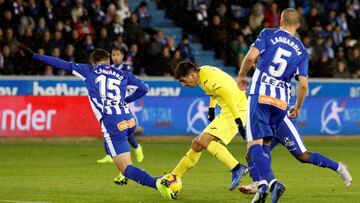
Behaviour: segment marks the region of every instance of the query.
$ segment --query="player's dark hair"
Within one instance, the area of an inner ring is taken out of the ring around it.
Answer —
[[[111,53],[113,51],[119,51],[123,54],[124,54],[124,50],[117,46],[113,46],[111,49]]]
[[[103,49],[96,48],[90,55],[90,62],[93,64],[97,64],[101,61],[105,60],[109,60],[110,58],[110,53],[107,51]]]
[[[184,77],[191,71],[199,71],[199,67],[195,64],[189,60],[185,60],[177,64],[177,65],[174,72],[174,78],[177,80],[179,80],[180,77]]]

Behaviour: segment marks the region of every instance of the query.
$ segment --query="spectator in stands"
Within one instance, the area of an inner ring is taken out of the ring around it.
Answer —
[[[94,35],[94,27],[92,25],[91,20],[90,22],[87,16],[81,16],[79,21],[78,22],[74,24],[74,30],[77,30],[78,32],[79,38],[80,40],[84,39],[85,35]]]
[[[92,0],[92,2],[89,9],[89,18],[92,19],[93,27],[94,25],[95,30],[100,29],[100,28],[104,23],[106,19],[106,16],[104,11],[101,5],[101,0]]]
[[[108,31],[106,27],[102,27],[100,30],[99,36],[97,38],[97,48],[105,49],[105,50],[109,48],[111,44],[111,42],[109,38]]]
[[[351,52],[351,54],[348,65],[350,74],[355,78],[359,78],[360,64],[360,52],[359,48],[353,48]]]
[[[88,56],[89,56],[89,55],[96,47],[93,40],[93,36],[88,34],[88,35],[85,36],[84,48],[82,49],[85,51],[85,55]]]
[[[239,70],[242,63],[243,59],[247,53],[249,49],[249,47],[246,43],[243,35],[242,34],[238,34],[238,36],[234,38],[230,45],[232,61],[236,62],[235,63],[235,72],[237,73]]]
[[[227,45],[228,35],[225,29],[225,27],[221,20],[220,16],[216,15],[212,17],[212,21],[209,28],[209,33],[211,41],[210,42],[212,48],[214,49],[215,55],[216,58],[220,58],[224,56],[223,53],[224,48],[226,50]]]
[[[251,13],[249,17],[249,25],[252,31],[255,31],[256,33],[260,33],[260,31],[262,28],[262,22],[264,19],[263,11],[263,7],[261,3],[256,3],[253,8]]]
[[[310,76],[312,77],[327,78],[325,77],[329,78],[333,77],[334,69],[332,65],[332,62],[328,56],[326,52],[323,52],[320,57],[320,58],[310,70]]]
[[[39,18],[39,19],[37,23],[37,26],[35,30],[36,35],[42,35],[42,33],[46,31],[47,30],[48,30],[45,19],[43,17]]]
[[[74,7],[72,8],[71,13],[72,21],[73,23],[77,23],[79,21],[81,16],[86,16],[88,12],[87,13],[87,9],[84,7],[84,3],[83,0],[76,0],[76,3]]]
[[[44,7],[42,9],[42,14],[41,14],[45,19],[47,25],[52,29],[54,28],[55,20],[55,15],[53,5],[52,5],[50,0],[45,0],[43,1]]]
[[[24,16],[26,15],[20,17],[19,27],[18,25],[17,29],[17,32],[19,36],[20,36],[24,35],[25,29],[28,27],[34,28],[35,26],[35,22],[32,17],[28,16]]]
[[[63,22],[67,19],[68,19],[72,18],[71,11],[71,6],[68,0],[59,0],[55,8],[55,17],[56,21],[63,21]]]
[[[272,2],[268,8],[264,10],[264,20],[268,23],[268,27],[273,28],[277,28],[280,24],[280,13],[278,9],[278,6],[276,2]]]
[[[52,67],[50,65],[46,65],[45,67],[44,74],[46,76],[53,76],[54,75],[54,71]]]
[[[326,51],[327,56],[331,59],[333,59],[335,55],[334,49],[333,48],[334,46],[332,37],[328,36],[330,37],[326,37],[325,40],[324,47]]]
[[[14,59],[12,53],[11,55],[11,50],[9,45],[5,44],[2,49],[3,61],[3,69],[2,73],[5,75],[9,75],[16,74],[15,70],[14,69],[14,65],[13,63]]]
[[[1,24],[0,26],[5,29],[7,28],[11,28],[14,29],[18,26],[17,25],[14,19],[13,20],[13,15],[10,10],[5,10],[3,13],[3,17],[1,19]]]
[[[59,31],[55,31],[54,36],[53,43],[54,47],[56,47],[58,48],[62,51],[66,50],[65,49],[65,44],[62,34],[63,33]]]
[[[179,43],[178,48],[180,52],[181,58],[184,60],[188,59],[189,60],[193,61],[195,60],[193,56],[191,46],[190,48],[189,40],[187,35],[184,35],[182,38],[181,42]]]
[[[40,15],[40,8],[36,2],[35,0],[29,0],[29,1],[25,6],[25,12],[28,16],[32,17],[35,22],[37,22]]]
[[[113,21],[110,26],[109,31],[110,29],[110,34],[111,38],[115,38],[115,36],[122,35],[124,34],[124,29],[120,15],[118,15],[116,14]]]
[[[167,36],[166,39],[166,46],[169,50],[171,56],[174,56],[174,54],[177,49],[176,45],[175,44],[174,38],[170,36]]]
[[[113,22],[114,18],[116,14],[116,5],[114,3],[110,3],[107,8],[106,11],[106,15],[104,23],[106,25],[111,24],[109,23]]]
[[[310,30],[316,26],[317,25],[321,23],[321,18],[318,11],[318,8],[314,7],[313,6],[310,10],[309,14],[306,17],[306,21],[308,26]]]
[[[340,60],[336,62],[335,67],[334,77],[337,78],[343,78],[343,79],[347,78],[351,78],[351,76],[347,69],[346,64],[347,63],[343,60]]]
[[[133,44],[130,46],[130,50],[126,53],[125,59],[126,63],[133,67],[133,74],[138,75],[140,75],[143,68],[144,57],[143,56],[138,50],[138,46],[137,44]]]
[[[9,46],[11,54],[12,55],[17,51],[18,47],[20,44],[16,37],[14,36],[14,32],[12,28],[10,27],[9,27],[5,29],[5,37],[3,41],[3,42]]]
[[[169,66],[170,64],[171,74],[172,75],[173,75],[176,67],[178,63],[179,64],[182,60],[181,55],[179,50],[176,50],[173,55],[173,56],[170,61]]]
[[[333,31],[332,36],[334,43],[335,46],[338,46],[342,44],[345,36],[346,36],[346,33],[342,30],[340,25],[338,24],[335,25],[335,30]]]
[[[118,16],[119,15],[121,17],[122,21],[122,23],[124,23],[123,20],[130,17],[131,14],[128,3],[128,0],[116,0],[118,9],[116,12]]]
[[[54,46],[53,41],[51,41],[51,33],[48,31],[44,31],[46,32],[43,32],[41,39],[41,43],[38,45],[45,50],[45,54],[49,55],[51,52]]]
[[[36,42],[35,37],[33,33],[33,28],[30,26],[26,27],[26,28],[24,32],[24,34],[21,38],[20,41],[23,45],[24,44],[28,47],[34,49],[36,46]]]
[[[137,41],[142,33],[141,27],[138,25],[137,16],[135,13],[132,13],[130,17],[126,19],[125,18],[124,27],[126,31],[125,36],[125,42],[129,44],[137,43]]]
[[[139,26],[146,29],[150,28],[151,18],[152,18],[151,14],[147,5],[143,0],[139,5],[135,11],[135,12],[138,17],[138,22]]]
[[[113,43],[114,46],[122,50],[123,50],[124,54],[125,53],[129,51],[129,49],[125,42],[124,41],[124,40],[122,35],[117,35],[115,38],[114,42]]]

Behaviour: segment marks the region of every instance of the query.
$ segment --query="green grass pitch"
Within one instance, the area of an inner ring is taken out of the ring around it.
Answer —
[[[103,145],[101,139],[81,139],[77,138],[55,139],[38,139],[0,139],[0,202],[135,202],[171,202],[168,200],[164,200],[157,191],[137,184],[131,181],[125,186],[118,186],[112,183],[112,178],[118,174],[113,164],[97,164],[96,160],[103,157]],[[319,152],[338,161],[346,162],[353,177],[353,185],[347,189],[336,173],[328,169],[319,168],[312,165],[299,163],[280,145],[272,152],[273,158],[273,167],[276,177],[284,183],[287,189],[282,198],[282,202],[317,203],[342,202],[360,202],[360,138],[342,138],[336,139],[309,138],[305,139],[308,150]],[[229,192],[228,187],[230,183],[231,175],[228,169],[208,153],[204,152],[198,164],[183,177],[183,189],[175,202],[238,202],[250,202],[253,197],[244,195],[237,191]],[[177,139],[170,138],[156,139],[140,139],[140,141],[144,149],[145,158],[143,162],[136,165],[146,170],[153,176],[158,176],[171,171],[190,146],[191,138]],[[238,160],[244,163],[245,145],[242,140],[237,139],[228,146],[230,150]],[[248,184],[251,180],[248,176],[241,183]]]

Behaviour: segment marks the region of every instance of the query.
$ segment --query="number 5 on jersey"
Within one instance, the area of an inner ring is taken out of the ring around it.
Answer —
[[[287,65],[287,61],[282,57],[290,57],[292,53],[291,52],[281,48],[280,46],[276,51],[276,52],[272,61],[275,64],[279,64],[279,66],[277,70],[275,69],[277,68],[271,65],[270,65],[269,69],[269,73],[273,76],[275,77],[279,77],[283,74],[285,70]]]

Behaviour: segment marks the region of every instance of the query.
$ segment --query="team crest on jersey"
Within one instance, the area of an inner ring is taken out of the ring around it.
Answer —
[[[290,147],[295,145],[294,141],[290,140],[289,137],[284,137],[285,148],[286,147]]]
[[[207,126],[209,122],[207,118],[208,108],[207,104],[206,106],[204,100],[200,98],[194,100],[190,105],[187,112],[187,123],[188,125],[187,132],[190,133],[200,134],[205,127]]]

